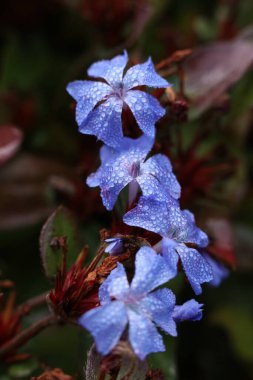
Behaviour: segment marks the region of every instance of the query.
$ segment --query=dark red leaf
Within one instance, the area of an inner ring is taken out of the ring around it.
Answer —
[[[5,125],[0,127],[0,165],[1,165],[7,161],[16,153],[20,146],[22,142],[23,138],[23,134],[21,130],[16,127],[12,125]]]
[[[197,113],[200,113],[217,103],[218,98],[233,84],[240,79],[240,78],[250,66],[253,62],[253,43],[237,39],[237,40],[222,42],[215,42],[197,49],[193,53],[186,61],[184,65],[185,75],[185,87],[187,95],[189,96],[197,110]]]

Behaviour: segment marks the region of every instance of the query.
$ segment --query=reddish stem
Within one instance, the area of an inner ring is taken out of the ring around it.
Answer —
[[[59,319],[54,315],[49,315],[43,319],[36,322],[25,330],[22,331],[12,339],[4,344],[4,345],[0,347],[0,357],[4,356],[10,352],[11,351],[13,351],[17,349],[23,345],[28,341],[35,336],[40,332],[46,328],[50,326],[55,325],[59,322]]]

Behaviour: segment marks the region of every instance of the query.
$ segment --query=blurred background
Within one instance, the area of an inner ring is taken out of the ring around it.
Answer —
[[[85,179],[99,165],[98,154],[99,145],[94,137],[79,135],[74,118],[74,104],[64,89],[69,81],[86,78],[87,66],[96,60],[110,58],[127,48],[132,63],[145,60],[150,54],[156,64],[180,50],[192,48],[192,54],[187,58],[173,62],[164,72],[172,83],[176,98],[170,101],[171,119],[158,128],[158,139],[164,151],[168,150],[183,190],[182,206],[189,208],[196,213],[199,224],[209,232],[213,243],[209,251],[232,271],[230,275],[218,288],[205,286],[203,294],[199,299],[205,306],[204,319],[199,323],[181,325],[178,339],[167,338],[168,353],[153,355],[151,365],[162,369],[169,380],[247,380],[253,378],[253,286],[252,282],[253,260],[253,70],[253,2],[249,0],[189,0],[185,1],[165,0],[10,0],[1,2],[0,22],[0,282],[7,279],[15,283],[17,304],[50,288],[50,284],[44,275],[39,254],[39,236],[42,225],[59,204],[63,204],[70,209],[78,225],[80,244],[89,244],[91,256],[99,244],[99,230],[104,227],[110,228],[110,214],[103,209],[98,190],[86,188]],[[25,379],[47,367],[59,367],[71,375],[80,375],[85,362],[85,353],[91,339],[75,327],[47,329],[23,348],[23,352],[34,355],[29,360],[0,367],[0,380]],[[188,286],[181,277],[173,286],[180,301],[193,296]],[[43,310],[38,310],[35,315],[27,315],[24,325],[39,317]],[[180,142],[180,155],[174,147]]]

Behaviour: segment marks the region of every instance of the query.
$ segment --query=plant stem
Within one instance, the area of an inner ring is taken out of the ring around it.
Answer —
[[[16,310],[17,313],[23,315],[25,315],[29,313],[31,309],[38,307],[44,304],[46,304],[46,297],[49,292],[50,291],[46,292],[31,298],[27,300],[23,303],[18,306]]]
[[[18,334],[12,339],[4,344],[4,345],[0,347],[0,357],[4,356],[5,355],[9,352],[17,349],[23,345],[28,341],[35,336],[41,331],[46,328],[52,325],[56,325],[59,321],[58,317],[54,315],[50,315],[36,322],[25,330],[22,331]]]

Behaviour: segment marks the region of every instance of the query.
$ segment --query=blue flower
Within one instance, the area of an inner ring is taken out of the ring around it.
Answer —
[[[122,238],[109,238],[105,240],[106,244],[107,242],[108,244],[104,251],[106,253],[108,253],[113,256],[121,254],[123,251],[123,245]]]
[[[192,299],[179,306],[175,306],[173,313],[173,318],[176,323],[182,322],[187,320],[192,321],[197,321],[201,319],[202,319],[202,310],[203,304],[198,303],[198,302],[193,299]]]
[[[210,265],[212,269],[213,274],[213,278],[212,281],[209,282],[209,285],[216,287],[218,287],[224,279],[226,279],[229,275],[229,269],[206,253],[202,254]]]
[[[113,208],[120,192],[126,185],[131,184],[130,192],[134,188],[133,195],[129,198],[133,201],[139,185],[144,196],[152,196],[156,199],[166,201],[169,197],[179,198],[180,194],[180,186],[175,176],[172,171],[172,167],[168,158],[161,154],[156,154],[145,161],[147,154],[153,145],[144,135],[138,139],[134,140],[130,139],[126,139],[124,145],[120,151],[115,151],[111,148],[103,147],[101,157],[102,163],[97,172],[90,175],[87,179],[88,186],[100,186],[101,190],[101,196],[105,206],[109,211]]]
[[[169,83],[155,72],[154,66],[150,58],[144,63],[133,66],[128,70],[123,79],[123,73],[127,63],[128,57],[126,51],[121,55],[117,56],[110,60],[103,60],[92,64],[88,70],[88,76],[95,78],[100,78],[104,81],[75,81],[68,84],[67,89],[68,93],[77,101],[76,114],[76,120],[81,133],[94,135],[106,144],[116,148],[121,145],[123,138],[121,116],[123,106],[128,106],[132,112],[140,128],[144,134],[152,138],[155,136],[155,123],[165,114],[165,110],[161,107],[157,99],[145,92],[135,89],[139,86],[144,86],[160,88],[165,88],[169,86]]]
[[[161,251],[170,271],[176,276],[179,257],[185,273],[195,293],[200,295],[201,291],[201,283],[208,282],[213,279],[213,275],[211,267],[205,258],[199,253],[197,249],[206,247],[208,243],[208,238],[206,234],[196,226],[193,214],[187,210],[181,211],[177,200],[171,198],[166,202],[160,202],[153,198],[142,196],[136,207],[125,214],[123,219],[126,224],[143,228],[161,235],[163,237]]]
[[[91,333],[95,340],[98,352],[104,355],[108,354],[116,345],[125,329],[129,324],[128,335],[129,341],[136,355],[142,360],[151,352],[157,352],[165,350],[162,338],[157,329],[158,326],[167,333],[176,337],[176,324],[173,318],[173,313],[175,305],[175,295],[168,289],[161,289],[153,291],[157,287],[167,282],[171,277],[167,269],[164,259],[149,247],[143,247],[137,252],[135,264],[135,274],[130,286],[128,282],[125,270],[122,264],[118,263],[117,268],[112,271],[99,290],[99,297],[101,306],[91,310],[86,313],[80,318],[79,323]]]

